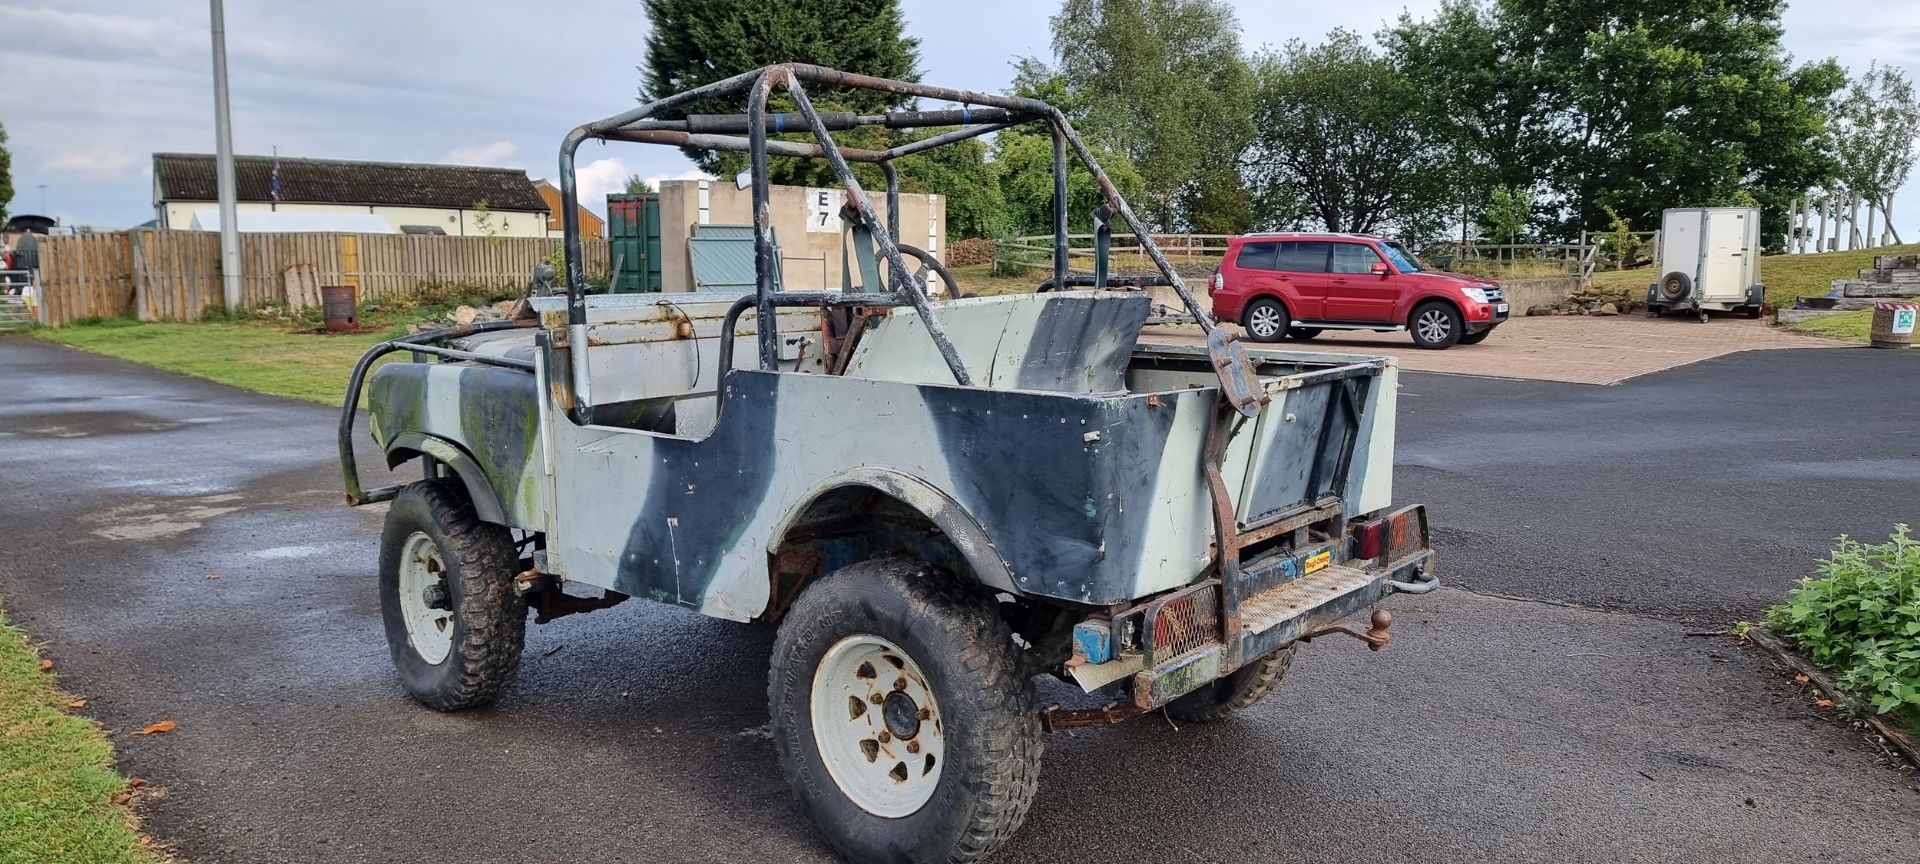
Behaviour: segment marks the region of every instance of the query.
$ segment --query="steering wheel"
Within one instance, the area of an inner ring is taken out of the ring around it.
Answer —
[[[904,256],[918,259],[922,266],[911,276],[925,286],[928,272],[938,275],[948,291],[948,299],[962,299],[973,296],[962,289],[952,273],[931,253],[912,245],[901,243],[896,246]]]

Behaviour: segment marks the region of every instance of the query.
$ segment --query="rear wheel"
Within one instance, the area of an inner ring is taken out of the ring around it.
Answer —
[[[1255,341],[1264,342],[1277,342],[1287,333],[1290,323],[1290,317],[1284,305],[1272,298],[1262,297],[1249,303],[1243,315],[1243,325],[1249,337]]]
[[[1421,348],[1435,350],[1448,348],[1460,341],[1463,334],[1464,324],[1460,313],[1449,304],[1435,300],[1422,304],[1414,309],[1409,318],[1409,327],[1416,345]]]
[[[1292,339],[1305,341],[1313,339],[1320,335],[1324,332],[1322,328],[1298,327],[1293,327],[1287,330],[1287,336]]]
[[[1024,673],[1014,636],[989,600],[927,564],[905,558],[859,562],[832,573],[807,589],[785,615],[774,648],[769,686],[771,726],[781,765],[800,803],[832,846],[854,862],[967,862],[987,855],[1011,836],[1023,820],[1037,786],[1042,740],[1030,677]]]
[[[1290,645],[1249,664],[1225,677],[1212,682],[1169,703],[1164,710],[1172,719],[1193,723],[1208,723],[1223,720],[1252,706],[1276,688],[1288,670],[1297,646]]]
[[[416,699],[435,710],[452,711],[495,702],[515,678],[524,640],[526,605],[511,586],[518,557],[508,528],[480,521],[457,480],[438,479],[412,483],[398,494],[388,512],[381,542],[380,581],[382,616],[391,655],[403,687]]]

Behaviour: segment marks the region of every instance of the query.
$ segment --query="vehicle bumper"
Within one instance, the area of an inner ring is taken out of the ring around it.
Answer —
[[[1392,516],[1392,535],[1377,558],[1361,560],[1337,554],[1329,545],[1315,545],[1296,554],[1269,557],[1239,573],[1240,581],[1255,591],[1222,611],[1218,581],[1210,580],[1158,598],[1105,624],[1082,625],[1075,630],[1074,661],[1068,664],[1074,679],[1089,691],[1125,681],[1131,692],[1130,712],[1150,711],[1276,651],[1334,629],[1344,619],[1368,609],[1392,592],[1423,593],[1438,587],[1423,507],[1407,507]],[[1381,648],[1386,642],[1384,623],[1365,634],[1346,631]],[[1129,638],[1137,638],[1138,650],[1128,651]],[[1324,555],[1327,563],[1314,565]]]
[[[1487,331],[1507,321],[1511,315],[1511,305],[1503,301],[1498,303],[1478,304],[1476,309],[1470,309],[1464,321],[1466,332],[1470,334]]]

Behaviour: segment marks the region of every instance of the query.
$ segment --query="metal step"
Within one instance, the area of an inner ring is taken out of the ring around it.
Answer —
[[[1261,634],[1287,622],[1306,618],[1341,617],[1352,612],[1356,604],[1351,601],[1364,599],[1369,605],[1379,594],[1377,583],[1382,574],[1341,565],[1331,565],[1311,574],[1292,580],[1242,601],[1238,610],[1241,631],[1245,634]],[[1374,595],[1365,598],[1353,597],[1364,592]]]

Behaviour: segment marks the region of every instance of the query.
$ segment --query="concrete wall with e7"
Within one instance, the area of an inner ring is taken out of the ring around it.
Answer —
[[[383,217],[397,233],[405,225],[438,226],[449,236],[484,236],[479,211],[469,209],[285,202],[238,202],[238,212],[281,212],[323,214],[371,214]],[[487,216],[496,237],[549,237],[548,213],[541,212],[492,210]],[[195,211],[216,208],[218,202],[167,201],[158,208],[159,229],[190,230]],[[561,233],[556,230],[550,236],[558,237]]]
[[[771,187],[770,209],[782,256],[783,288],[797,291],[841,288],[843,228],[836,214],[846,199],[844,190],[783,186]],[[660,183],[663,282],[665,291],[691,291],[693,284],[687,242],[696,224],[752,225],[752,191],[739,188],[731,181],[675,180]],[[919,247],[945,261],[945,197],[918,193],[901,193],[900,242]],[[887,220],[884,188],[868,192],[883,226]]]

